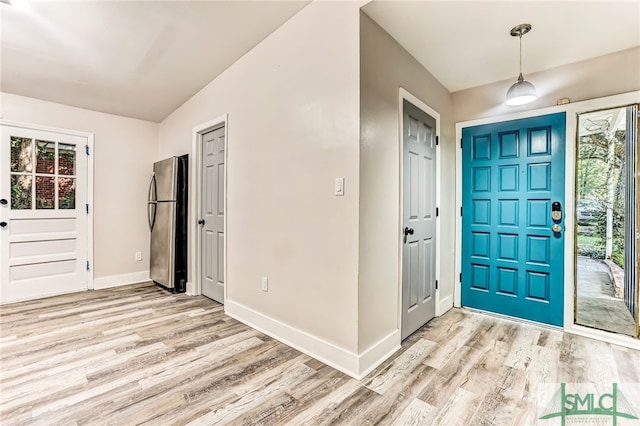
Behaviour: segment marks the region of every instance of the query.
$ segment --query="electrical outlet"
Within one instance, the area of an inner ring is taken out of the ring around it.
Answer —
[[[138,261],[142,261],[142,252],[135,252],[135,260]]]
[[[261,282],[261,287],[262,291],[267,292],[268,292],[268,278],[266,277],[262,277]]]

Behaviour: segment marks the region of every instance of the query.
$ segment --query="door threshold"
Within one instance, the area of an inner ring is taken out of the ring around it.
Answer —
[[[601,341],[606,343],[613,344],[636,350],[640,350],[640,339],[630,336],[618,333],[597,329],[576,324],[571,324],[565,328],[565,332]]]
[[[516,317],[506,315],[474,308],[464,307],[460,308],[466,311],[481,314],[494,317],[508,321],[521,324],[527,324],[549,329],[556,331],[564,331],[563,327],[556,326]]]
[[[460,309],[472,313],[480,314],[497,318],[519,324],[527,324],[555,331],[572,334],[624,347],[635,350],[640,350],[640,339],[625,335],[573,324],[566,327],[560,327],[524,319],[468,307],[460,307]]]

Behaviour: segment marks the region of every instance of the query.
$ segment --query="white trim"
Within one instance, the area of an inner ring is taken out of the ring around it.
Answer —
[[[88,138],[93,135],[93,133],[87,132],[54,127],[35,124],[20,122],[13,121],[0,118],[0,125],[4,125],[12,127],[50,132],[69,135],[73,136],[86,137]]]
[[[436,137],[440,139],[440,114],[418,98],[402,87],[399,87],[399,104],[398,108],[399,114],[398,144],[399,148],[399,218],[398,231],[400,236],[403,225],[403,160],[404,156],[403,131],[403,101],[406,100],[414,105],[435,119],[436,123]],[[398,238],[398,245],[399,269],[398,292],[399,296],[398,305],[398,327],[401,331],[402,317],[402,272],[403,270],[402,239]],[[436,207],[441,207],[441,155],[440,151],[442,144],[442,140],[436,147],[436,181],[435,185],[436,195]],[[440,216],[436,216],[436,263],[435,279],[440,283],[441,242]],[[435,297],[435,316],[440,316],[453,306],[451,305],[447,307],[449,296],[440,301],[441,293],[441,289],[437,289]]]
[[[192,255],[189,264],[189,275],[191,279],[187,284],[187,294],[192,295],[202,295],[200,251],[201,247],[201,241],[199,229],[196,225],[201,207],[202,172],[201,168],[202,158],[201,145],[202,135],[208,131],[221,126],[225,127],[225,160],[224,185],[225,189],[224,202],[224,250],[223,259],[225,275],[224,298],[226,302],[227,292],[228,271],[227,264],[227,203],[228,139],[229,135],[228,120],[228,113],[196,126],[192,129],[192,141],[190,179],[189,196],[190,202],[189,225],[190,251]]]
[[[467,127],[561,112],[566,112],[565,159],[565,227],[564,274],[565,286],[564,309],[564,331],[593,338],[603,341],[630,347],[628,342],[632,342],[636,339],[629,341],[624,336],[580,326],[574,324],[575,264],[575,228],[574,224],[575,210],[575,156],[577,120],[577,114],[595,110],[613,108],[640,103],[640,91],[626,93],[557,106],[456,123],[456,138],[457,142],[456,157],[456,208],[458,212],[461,207],[462,199],[462,153],[459,143],[462,135],[462,128]],[[458,214],[455,248],[455,273],[457,278],[461,270],[461,246],[462,236],[461,229],[462,219]],[[460,307],[461,284],[457,280],[454,289],[454,296],[455,306]]]
[[[436,306],[436,313],[440,312],[439,316],[445,313],[449,310],[453,308],[454,304],[454,295],[452,294],[438,300],[438,304]]]
[[[571,324],[564,327],[564,331],[568,333],[582,336],[629,348],[637,350],[640,350],[640,339],[633,338],[633,337],[612,332],[596,329],[575,324]]]
[[[89,270],[87,272],[87,289],[91,290],[95,288],[94,275],[94,230],[94,212],[95,208],[94,199],[94,156],[95,152],[94,147],[94,141],[95,137],[93,133],[89,133],[87,136],[87,144],[89,147],[90,154],[87,159],[87,203],[89,206],[89,212],[87,216],[87,256],[90,266]]]
[[[149,274],[149,270],[137,272],[96,278],[95,277],[93,289],[95,290],[122,286],[139,283],[143,282],[150,281]]]
[[[401,333],[400,329],[393,330],[393,332],[379,340],[378,342],[358,356],[359,360],[359,374],[353,377],[359,380],[363,378],[386,360],[397,351],[401,348]]]
[[[358,380],[363,378],[400,348],[400,331],[396,330],[382,339],[372,347],[360,355],[353,353],[308,333],[290,326],[231,300],[226,300],[224,307],[227,315],[249,326],[342,372]]]
[[[91,289],[95,288],[94,277],[94,189],[94,143],[95,137],[94,133],[68,129],[14,121],[0,118],[0,125],[26,129],[43,131],[86,138],[86,144],[88,145],[90,154],[87,158],[86,185],[87,190],[86,199],[86,203],[89,204],[89,211],[86,224],[87,260],[91,268],[87,272],[87,284],[86,289]]]

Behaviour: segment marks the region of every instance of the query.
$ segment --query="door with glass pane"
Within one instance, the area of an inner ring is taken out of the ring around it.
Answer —
[[[87,233],[87,157],[85,153],[86,137],[1,124],[0,166],[0,302],[6,303],[87,289],[88,280]]]

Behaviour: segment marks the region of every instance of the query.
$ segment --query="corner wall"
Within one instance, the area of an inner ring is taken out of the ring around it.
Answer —
[[[94,203],[93,207],[94,221],[94,287],[101,287],[142,281],[148,279],[149,260],[149,236],[146,205],[148,185],[157,152],[159,124],[103,113],[1,92],[1,117],[7,120],[86,132],[94,134]],[[135,262],[135,251],[143,252],[143,262]]]
[[[359,184],[358,166],[359,146],[359,71],[358,20],[359,2],[334,2],[316,1],[308,5],[162,122],[160,128],[160,157],[191,152],[193,127],[228,113],[226,181],[226,311],[233,316],[284,341],[341,369],[348,370],[340,361],[321,356],[322,348],[353,361],[357,354],[358,212]],[[335,177],[345,177],[345,196],[333,195]],[[262,275],[269,278],[269,292],[263,292],[260,285]],[[197,222],[193,211],[190,224]]]
[[[451,94],[423,67],[386,32],[362,11],[360,15],[361,50],[360,55],[361,87],[360,116],[360,170],[359,247],[359,352],[363,353],[391,333],[399,329],[400,261],[399,247],[400,229],[400,184],[399,90],[401,86],[440,114],[440,157],[441,165],[440,188],[440,205],[439,300],[449,307],[453,306],[454,272],[454,247],[455,215],[455,143]]]

